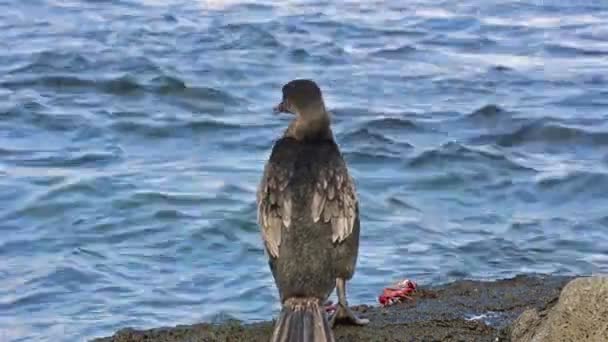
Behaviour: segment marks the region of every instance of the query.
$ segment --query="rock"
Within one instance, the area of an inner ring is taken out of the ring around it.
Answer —
[[[534,334],[536,330],[542,321],[542,319],[539,313],[536,309],[528,309],[521,314],[513,324],[511,328],[511,341],[531,341]]]
[[[511,341],[516,342],[542,342],[546,341],[557,342],[576,341],[603,342],[608,341],[608,277],[590,277],[575,279],[568,283],[562,291],[558,301],[554,306],[541,311],[530,309],[523,312],[511,327]]]
[[[573,277],[553,276],[522,276],[490,282],[467,280],[437,286],[421,287],[412,295],[416,300],[397,304],[387,308],[376,305],[361,305],[357,307],[364,318],[370,318],[370,324],[364,327],[347,325],[339,325],[334,330],[337,342],[397,341],[454,341],[501,342],[510,340],[509,325],[527,309],[541,310],[556,302],[562,289]],[[202,323],[191,325],[143,330],[122,330],[109,337],[96,339],[95,342],[217,342],[268,341],[272,332],[273,321],[244,324],[233,322],[217,324]]]

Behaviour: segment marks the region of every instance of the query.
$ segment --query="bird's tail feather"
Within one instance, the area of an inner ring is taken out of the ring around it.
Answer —
[[[315,298],[290,298],[284,302],[279,318],[276,322],[271,340],[271,342],[334,342],[334,337],[324,310],[319,304],[319,299]]]

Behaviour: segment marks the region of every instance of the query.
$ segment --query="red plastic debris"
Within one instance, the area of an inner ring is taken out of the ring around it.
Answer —
[[[331,301],[327,301],[324,307],[327,314],[331,314],[336,311],[337,307],[337,304],[335,304]]]
[[[405,300],[414,300],[409,295],[416,291],[417,285],[415,282],[408,279],[406,279],[399,282],[392,287],[388,287],[384,289],[382,293],[378,298],[378,300],[383,307],[386,307]]]

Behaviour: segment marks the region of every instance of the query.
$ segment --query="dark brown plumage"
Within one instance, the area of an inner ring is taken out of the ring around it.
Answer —
[[[320,89],[314,82],[307,80],[293,80],[283,87],[283,100],[277,107],[278,111],[292,113],[295,117],[281,138],[275,144],[266,166],[257,194],[258,218],[272,273],[278,288],[283,308],[273,335],[273,341],[323,341],[334,340],[322,307],[336,285],[338,289],[339,306],[329,325],[333,325],[337,318],[345,318],[356,324],[366,324],[367,320],[357,318],[348,308],[345,292],[345,282],[353,277],[357,258],[359,241],[359,209],[354,183],[331,132],[329,115],[325,108]]]

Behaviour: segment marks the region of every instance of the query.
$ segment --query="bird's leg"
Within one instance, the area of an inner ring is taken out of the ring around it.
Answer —
[[[338,299],[338,304],[335,312],[330,319],[330,325],[333,327],[336,323],[337,320],[346,320],[352,324],[359,325],[365,325],[369,323],[369,319],[360,318],[355,315],[349,307],[346,298],[346,285],[345,279],[341,278],[336,278],[336,284]]]

